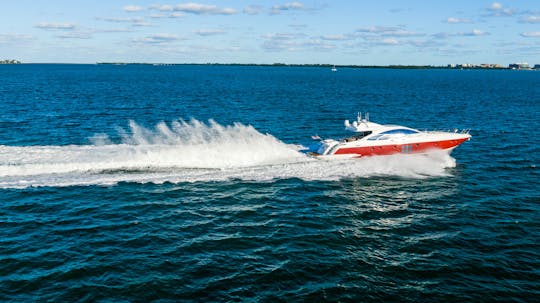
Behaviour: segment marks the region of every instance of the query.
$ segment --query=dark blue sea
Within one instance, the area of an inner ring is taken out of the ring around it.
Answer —
[[[539,302],[540,291],[540,71],[486,70],[417,70],[340,68],[294,67],[184,65],[178,66],[25,64],[0,66],[0,302]],[[343,120],[355,119],[358,111],[369,112],[372,122],[403,125],[420,129],[470,129],[472,139],[458,147],[450,156],[435,153],[421,156],[402,155],[331,161],[315,160],[298,151],[309,145],[313,134],[326,138],[346,137]]]

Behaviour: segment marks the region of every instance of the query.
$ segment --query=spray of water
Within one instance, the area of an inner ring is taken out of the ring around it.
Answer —
[[[128,130],[118,129],[122,141],[115,143],[105,134],[97,134],[91,138],[92,145],[48,146],[0,146],[0,187],[59,186],[104,184],[114,184],[122,181],[146,183],[216,181],[236,179],[262,181],[284,178],[299,178],[307,180],[333,180],[352,177],[368,177],[376,175],[386,175],[418,178],[447,175],[445,168],[455,166],[455,160],[443,152],[415,156],[401,155],[330,161],[315,160],[299,152],[298,146],[285,144],[271,135],[261,133],[252,127],[237,123],[225,127],[211,120],[207,123],[192,120],[174,122],[169,125],[163,122],[149,130],[130,120]]]

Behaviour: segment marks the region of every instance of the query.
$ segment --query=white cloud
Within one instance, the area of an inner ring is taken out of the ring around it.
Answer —
[[[262,43],[262,48],[268,51],[291,51],[289,52],[298,51],[308,50],[323,51],[327,51],[336,48],[336,46],[321,40],[322,39],[306,39],[307,35],[300,33],[272,33],[261,36],[266,40]]]
[[[332,44],[328,43],[325,42],[318,39],[311,39],[309,40],[300,42],[300,46],[304,48],[309,48],[314,50],[323,51],[331,50],[336,48],[336,46]]]
[[[490,35],[490,33],[477,29],[473,29],[472,31],[455,33],[441,32],[431,35],[433,38],[438,39],[445,39],[458,36],[472,37],[477,36],[485,36]]]
[[[407,30],[404,26],[372,26],[355,29],[357,30],[353,33],[345,36],[350,39],[355,38],[360,38],[365,42],[362,42],[364,47],[368,48],[375,47],[388,47],[404,45],[409,45],[417,47],[426,46],[432,46],[438,43],[430,39],[431,40],[419,39],[412,40],[406,38],[421,37],[427,36],[425,34]]]
[[[472,23],[472,20],[464,18],[460,18],[448,17],[445,22],[448,23],[452,24],[463,23]]]
[[[517,13],[517,10],[509,8],[503,7],[503,5],[497,2],[494,2],[486,9],[491,12],[490,16],[511,16]]]
[[[203,15],[232,15],[237,13],[235,9],[229,8],[221,8],[217,6],[213,5],[208,5],[196,3],[186,3],[180,4],[174,6],[170,5],[154,5],[150,6],[150,9],[159,10],[157,11],[167,12],[178,11],[192,14]]]
[[[534,16],[530,15],[532,16],[528,16],[521,19],[520,21],[524,23],[540,23],[540,16]]]
[[[173,42],[179,40],[181,38],[174,34],[162,33],[157,33],[159,34],[155,34],[147,36],[142,38],[134,39],[133,42],[140,43],[159,44]]]
[[[344,35],[340,34],[338,35],[323,35],[320,37],[322,40],[339,41],[349,40],[351,38]]]
[[[121,23],[132,23],[133,26],[152,26],[152,24],[147,22],[146,21],[143,17],[134,17],[126,18],[120,17],[122,18],[116,17],[108,17],[106,18],[96,18],[96,19],[108,22]]]
[[[119,22],[117,23],[124,22],[135,22],[143,19],[142,17],[128,18],[127,18],[107,17],[105,18],[98,18],[96,19],[101,20],[109,22]]]
[[[173,12],[167,15],[168,18],[181,18],[186,16],[187,15],[181,12]]]
[[[107,29],[95,29],[94,32],[99,33],[120,33],[133,32],[133,30],[128,28],[111,28]]]
[[[50,30],[74,30],[76,27],[76,25],[72,23],[39,23],[36,27],[41,29]]]
[[[128,5],[123,7],[123,10],[127,12],[137,12],[143,10],[144,8],[140,6],[132,5]]]
[[[142,21],[144,22],[135,22],[132,24],[133,26],[142,27],[150,27],[154,25],[150,24],[152,23],[146,22]]]
[[[524,32],[520,34],[521,36],[526,37],[531,37],[540,38],[540,32]]]
[[[306,37],[306,35],[301,33],[269,33],[262,36],[264,39],[281,40],[286,40],[299,39],[305,37]]]
[[[433,47],[440,47],[445,46],[445,44],[431,39],[427,40],[410,40],[405,42],[405,43],[413,46],[422,48]]]
[[[200,36],[208,36],[224,34],[226,33],[224,30],[220,29],[202,29],[194,31],[194,33]]]
[[[165,18],[182,18],[186,16],[186,14],[181,12],[173,12],[175,11],[168,13],[160,13],[150,14],[149,17],[154,19]]]
[[[399,43],[396,39],[392,38],[387,38],[382,40],[381,39],[380,44],[385,45],[398,45]]]
[[[32,40],[34,39],[34,37],[30,35],[25,34],[13,33],[6,33],[4,34],[0,34],[0,45],[5,44],[15,44]]]
[[[268,51],[296,51],[298,50],[298,46],[296,42],[292,41],[267,40],[263,42],[262,47],[264,49]]]
[[[466,32],[461,34],[464,36],[481,36],[490,35],[490,33],[482,31],[482,30],[477,29],[474,29],[470,32]]]
[[[403,37],[422,36],[424,36],[424,34],[414,32],[405,30],[399,30],[395,31],[381,34],[384,36]]]
[[[477,50],[464,48],[464,46],[462,45],[450,45],[452,46],[438,48],[437,51],[437,55],[448,57],[456,58],[457,57],[466,57],[480,53],[481,52]]]
[[[500,10],[502,9],[502,5],[501,4],[497,2],[493,2],[490,6],[489,9],[492,10]]]
[[[357,32],[376,33],[379,33],[395,31],[401,29],[398,27],[378,26],[369,26],[371,27],[366,27],[357,29]]]
[[[155,19],[163,18],[167,18],[168,16],[167,14],[159,13],[153,13],[155,14],[150,14],[149,17]]]
[[[199,14],[216,14],[227,15],[236,14],[235,10],[231,8],[220,8],[214,5],[207,5],[195,3],[189,3],[185,4],[180,4],[175,7],[175,10],[180,11],[188,13]]]
[[[507,8],[504,9],[497,15],[502,16],[512,16],[517,13],[517,11],[513,9]]]
[[[271,11],[272,14],[279,14],[282,12],[286,11],[301,10],[305,10],[306,8],[303,3],[299,2],[290,2],[292,3],[287,3],[279,5],[276,5],[272,6]]]
[[[424,36],[424,34],[414,32],[406,30],[400,27],[377,26],[367,27],[355,30],[360,33],[368,34],[377,36],[386,37],[407,37],[420,36]]]
[[[287,26],[297,30],[303,29],[309,27],[305,24],[290,24]]]
[[[302,3],[298,2],[291,2],[293,3],[288,3],[280,5],[276,5],[272,6],[272,9],[277,10],[291,10],[304,9],[304,5]]]
[[[161,11],[173,11],[174,9],[174,7],[170,5],[153,5],[149,7],[151,9]]]
[[[250,15],[256,15],[261,13],[265,10],[264,9],[262,6],[256,5],[252,5],[245,7],[243,10],[244,13]]]
[[[441,32],[434,34],[431,36],[437,39],[446,39],[452,36],[453,36],[455,35],[445,32]]]
[[[74,32],[68,32],[63,34],[57,35],[58,38],[67,39],[88,39],[92,38],[92,32],[88,31],[81,32],[77,31],[72,31]]]

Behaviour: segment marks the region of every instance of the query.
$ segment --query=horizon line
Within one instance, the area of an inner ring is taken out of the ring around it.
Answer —
[[[505,66],[495,63],[469,64],[471,63],[438,65],[426,64],[422,65],[412,64],[369,65],[363,64],[342,64],[320,63],[283,63],[279,62],[271,63],[228,63],[210,62],[202,63],[188,62],[178,63],[156,62],[133,62],[111,61],[107,61],[88,63],[64,62],[22,62],[18,60],[10,59],[0,60],[0,65],[43,64],[76,65],[145,65],[162,66],[185,65],[208,65],[241,66],[281,66],[304,67],[332,67],[332,66],[344,68],[433,68],[456,69],[460,68],[475,69],[512,69],[511,65],[528,64],[517,69],[524,69],[528,68],[532,69],[536,69],[540,68],[540,64],[533,64],[532,66],[525,62],[519,63],[511,63]],[[14,63],[9,63],[10,60]]]

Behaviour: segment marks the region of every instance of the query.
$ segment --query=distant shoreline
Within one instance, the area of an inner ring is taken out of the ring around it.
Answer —
[[[5,60],[0,60],[0,64],[21,64],[21,62],[17,60],[9,59]]]
[[[51,65],[55,64],[68,65],[116,65],[120,66],[135,65],[162,66],[184,66],[188,65],[195,66],[250,66],[273,67],[303,67],[334,68],[371,69],[476,69],[499,70],[511,70],[515,69],[520,70],[540,70],[540,65],[535,65],[534,67],[522,68],[515,68],[499,66],[491,66],[471,65],[467,66],[455,65],[444,65],[440,66],[434,65],[345,65],[323,64],[296,64],[276,63],[268,64],[246,63],[159,63],[137,62],[107,62],[85,63],[24,63],[16,60],[8,60],[12,61],[7,63],[8,59],[0,62],[0,65],[8,65],[15,64],[20,65],[43,64]]]
[[[376,65],[345,65],[323,64],[292,64],[278,63],[268,64],[246,63],[139,63],[117,62],[98,62],[95,64],[102,65],[141,65],[164,66],[180,66],[187,65],[210,66],[250,66],[273,67],[318,67],[331,68],[335,66],[337,68],[380,68],[403,69],[432,69],[449,68],[445,66],[417,65],[390,65],[386,66]]]
[[[200,66],[250,66],[273,67],[318,67],[331,68],[335,66],[337,68],[377,68],[400,69],[434,69],[449,68],[446,66],[418,65],[389,65],[385,66],[379,65],[345,65],[323,64],[292,64],[278,63],[268,64],[246,63],[135,63],[113,62],[98,62],[95,64],[102,65],[142,65],[165,66],[199,65]]]

